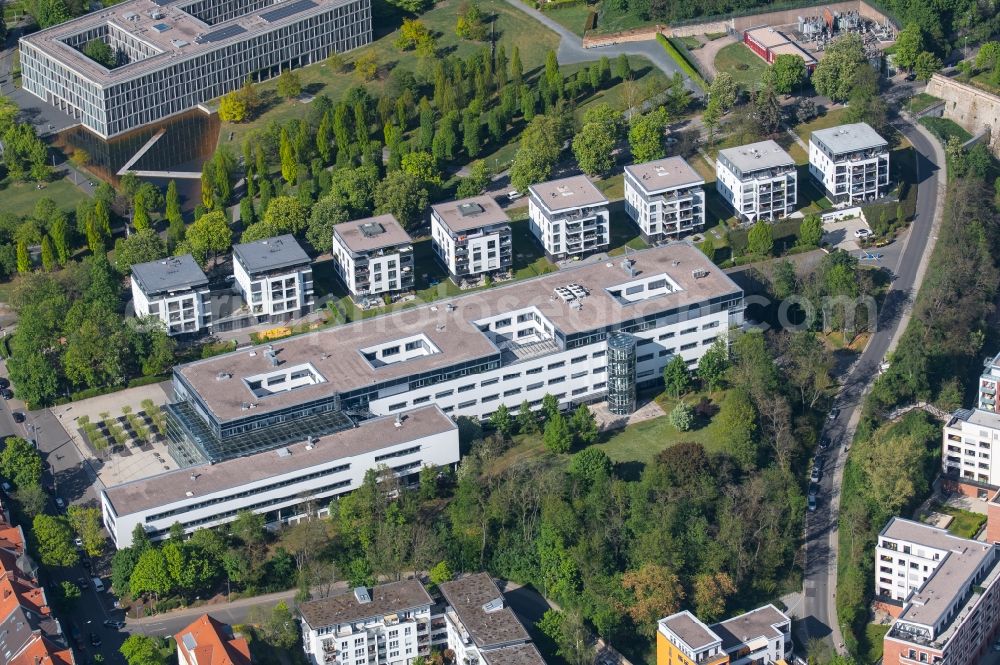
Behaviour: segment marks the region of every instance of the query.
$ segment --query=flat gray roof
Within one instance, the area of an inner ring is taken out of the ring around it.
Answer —
[[[454,233],[467,232],[482,227],[506,223],[510,221],[506,213],[492,197],[485,195],[459,200],[436,204],[431,206],[434,213],[447,228]]]
[[[710,630],[707,626],[688,611],[682,611],[669,616],[660,621],[679,638],[685,642],[694,652],[719,641],[721,638]]]
[[[963,416],[968,414],[967,417],[960,417],[957,411],[955,415],[968,422],[975,425],[987,427],[995,429],[1000,429],[1000,414],[994,413],[981,409],[976,408],[962,413]]]
[[[897,517],[893,517],[883,529],[879,535],[892,539],[906,541],[932,548],[944,550],[961,549],[971,542],[976,542],[956,536],[944,529],[912,520]]]
[[[388,247],[412,243],[412,239],[392,214],[384,214],[374,217],[341,223],[334,226],[334,236],[340,239],[345,246],[352,252],[366,252]]]
[[[782,634],[773,626],[790,621],[789,617],[770,604],[712,625],[710,629],[721,637],[723,650],[729,651],[736,647],[761,637],[772,638]]]
[[[882,137],[867,123],[862,123],[847,124],[829,128],[813,131],[810,137],[826,147],[831,153],[838,154],[860,151],[868,149],[888,146],[887,141]]]
[[[606,290],[633,280],[620,266],[620,256],[609,262],[585,262],[545,275],[306,334],[272,342],[282,361],[289,366],[310,362],[327,381],[258,399],[254,415],[307,402],[335,392],[344,392],[477,359],[500,355],[496,346],[474,325],[475,320],[533,306],[565,335],[590,331],[652,314],[700,303],[715,297],[743,292],[730,278],[689,243],[677,242],[629,254],[636,276],[666,273],[681,289],[626,305]],[[174,368],[200,396],[203,403],[220,422],[247,416],[240,406],[253,395],[237,385],[242,379],[271,369],[264,353],[243,349]],[[416,334],[424,334],[441,352],[373,368],[359,349],[395,341]],[[578,310],[554,295],[555,288],[572,283],[583,286],[589,293]],[[220,390],[217,378],[222,372],[233,376],[232,389]]]
[[[518,641],[528,641],[531,637],[506,603],[501,592],[490,575],[486,572],[473,574],[438,586],[445,600],[453,609],[476,645],[482,648]],[[486,612],[484,606],[497,600],[503,603],[502,609]]]
[[[307,442],[285,446],[290,455],[281,455],[277,449],[212,464],[205,464],[179,469],[105,489],[104,493],[119,516],[159,507],[167,509],[174,503],[189,502],[197,498],[342,459],[455,429],[455,423],[434,404],[409,411],[402,415],[402,427],[395,427],[395,416],[385,416],[364,421],[356,427],[322,437],[307,451]]]
[[[261,240],[253,242],[234,245],[233,250],[235,257],[251,275],[286,268],[308,265],[311,261],[308,255],[294,237],[290,234]]]
[[[585,175],[579,175],[532,185],[528,188],[546,208],[553,212],[568,209],[572,209],[594,205],[607,204],[608,200]]]
[[[30,44],[55,58],[87,79],[105,87],[121,83],[169,66],[172,62],[190,59],[231,44],[269,33],[340,6],[349,4],[354,0],[315,0],[308,5],[300,4],[297,11],[276,13],[281,3],[274,3],[230,20],[209,25],[184,10],[186,6],[194,4],[195,0],[127,0],[122,2],[23,37],[19,40]],[[161,53],[109,70],[95,62],[63,41],[76,35],[99,28],[110,23],[134,39],[147,43]]]
[[[306,622],[313,629],[353,622],[369,618],[388,615],[433,604],[433,600],[418,580],[411,579],[376,586],[366,590],[371,601],[364,603],[358,601],[353,589],[326,598],[300,603],[299,608]]]
[[[486,665],[545,665],[545,661],[533,643],[529,642],[491,650],[484,650],[480,652]]]
[[[185,254],[146,263],[132,265],[131,272],[132,278],[146,295],[150,296],[167,292],[175,292],[204,286],[208,284],[208,279],[191,254]]]
[[[794,159],[772,139],[751,144],[720,150],[719,155],[724,157],[741,171],[745,173],[764,169],[795,165]]]
[[[626,166],[625,170],[629,172],[639,185],[648,193],[655,193],[669,189],[695,185],[704,184],[704,178],[697,173],[684,159],[678,156]]]

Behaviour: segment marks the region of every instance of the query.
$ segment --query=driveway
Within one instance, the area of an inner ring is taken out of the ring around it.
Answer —
[[[823,224],[823,241],[836,249],[841,249],[849,253],[856,253],[860,248],[856,232],[861,229],[870,229],[865,221],[860,218],[851,218],[840,221]]]

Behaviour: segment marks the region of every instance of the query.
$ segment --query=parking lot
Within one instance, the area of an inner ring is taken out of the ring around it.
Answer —
[[[858,251],[860,247],[856,233],[859,229],[871,230],[866,222],[858,217],[824,224],[823,242],[836,249],[842,249],[849,252]]]

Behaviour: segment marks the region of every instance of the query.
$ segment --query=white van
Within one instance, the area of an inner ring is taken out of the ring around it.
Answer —
[[[103,583],[101,579],[97,577],[93,577],[92,582],[94,589],[98,592],[103,592],[105,588]]]

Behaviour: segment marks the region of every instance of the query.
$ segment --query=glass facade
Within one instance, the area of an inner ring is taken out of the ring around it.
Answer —
[[[631,334],[620,332],[616,332],[609,335],[607,339],[607,402],[609,411],[613,414],[627,416],[634,412],[636,407],[636,391],[637,339]]]

